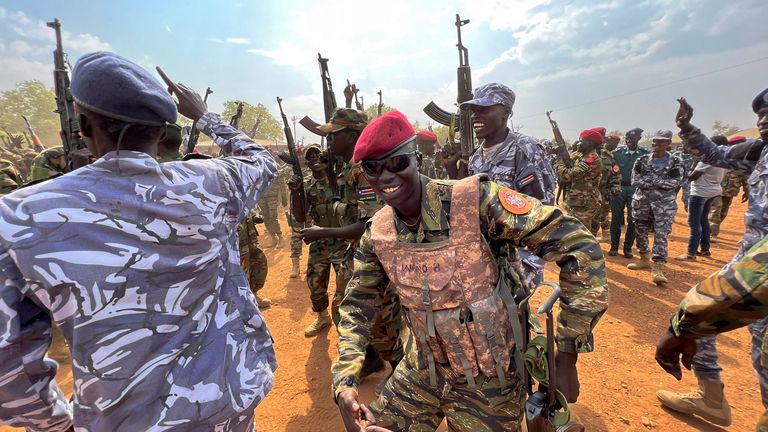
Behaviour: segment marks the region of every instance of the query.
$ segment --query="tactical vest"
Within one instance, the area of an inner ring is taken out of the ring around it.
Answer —
[[[435,363],[449,363],[452,370],[465,375],[471,388],[475,386],[475,378],[480,371],[487,376],[497,375],[504,384],[514,345],[514,338],[508,310],[499,292],[500,281],[498,266],[480,229],[479,203],[479,181],[476,175],[456,182],[452,190],[449,239],[433,243],[408,243],[397,241],[394,210],[388,205],[372,217],[371,233],[374,249],[389,278],[397,285],[401,303],[405,310],[420,356],[426,356],[432,385],[436,385]]]

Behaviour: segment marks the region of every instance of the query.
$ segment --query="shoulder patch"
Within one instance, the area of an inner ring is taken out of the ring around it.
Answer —
[[[369,186],[364,187],[360,187],[356,188],[357,196],[357,201],[372,201],[376,200],[376,195],[374,189]]]
[[[504,208],[511,213],[518,215],[527,214],[533,208],[533,204],[521,194],[509,188],[504,187],[499,190],[498,195],[499,200]]]

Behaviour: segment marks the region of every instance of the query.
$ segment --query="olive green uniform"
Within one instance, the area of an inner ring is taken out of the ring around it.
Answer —
[[[597,231],[593,225],[593,221],[598,221],[602,205],[602,198],[600,189],[603,166],[602,162],[596,151],[591,151],[585,154],[578,152],[572,152],[571,157],[573,164],[569,169],[559,158],[555,163],[554,167],[559,181],[570,184],[565,201],[565,206],[569,214],[577,218],[596,235]]]

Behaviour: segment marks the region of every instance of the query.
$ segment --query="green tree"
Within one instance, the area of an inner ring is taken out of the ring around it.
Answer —
[[[238,128],[242,131],[249,133],[259,117],[259,126],[255,135],[251,138],[283,142],[285,141],[282,122],[274,118],[266,107],[260,103],[254,106],[244,101],[242,116],[239,121]],[[224,109],[221,115],[223,119],[228,121],[236,112],[238,101],[227,101],[224,105]]]
[[[374,119],[378,117],[378,104],[372,104],[365,109],[365,113],[368,115],[369,121]],[[382,104],[382,108],[381,113],[383,114],[392,110],[396,109],[386,104]]]
[[[56,109],[55,94],[52,89],[48,88],[40,80],[29,80],[19,84],[13,89],[0,93],[0,126],[4,127],[14,134],[20,134],[28,131],[21,115],[27,116],[35,131],[45,145],[49,147],[61,145],[59,135],[60,126],[59,117],[54,111]]]
[[[728,124],[723,122],[719,120],[715,120],[712,126],[712,130],[714,135],[722,135],[727,137],[733,135],[741,130],[738,126],[732,124]]]

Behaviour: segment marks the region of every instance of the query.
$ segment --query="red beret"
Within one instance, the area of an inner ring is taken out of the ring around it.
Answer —
[[[606,128],[604,127],[597,127],[592,129],[590,129],[596,131],[602,135],[605,135],[606,133]]]
[[[437,137],[435,133],[431,131],[427,130],[425,131],[421,131],[417,133],[417,140],[421,141],[430,142],[437,142]]]
[[[356,163],[366,159],[375,159],[387,154],[408,141],[414,139],[416,134],[414,128],[405,116],[400,112],[395,109],[386,113],[372,121],[364,128],[355,146],[353,155],[353,159]]]
[[[579,136],[581,138],[586,138],[598,143],[602,143],[603,141],[603,136],[595,129],[589,129],[581,132]]]
[[[732,144],[740,143],[743,142],[744,142],[748,139],[744,136],[737,135],[729,138],[728,137],[728,142]]]

